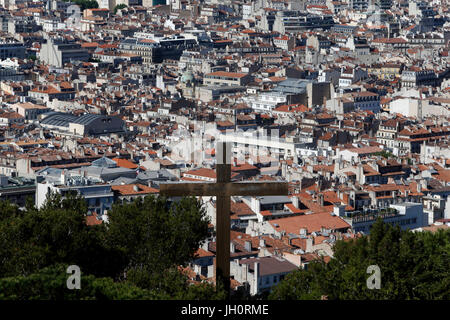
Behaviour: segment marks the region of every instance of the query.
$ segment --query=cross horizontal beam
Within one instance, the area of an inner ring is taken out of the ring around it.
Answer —
[[[196,182],[191,182],[187,183],[160,183],[160,194],[167,196],[232,196],[236,195],[245,196],[258,196],[281,195],[288,195],[288,183],[284,182],[214,182],[210,183]]]

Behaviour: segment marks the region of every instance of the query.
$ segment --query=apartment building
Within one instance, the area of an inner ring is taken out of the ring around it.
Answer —
[[[206,74],[203,80],[203,85],[214,85],[237,86],[241,86],[245,85],[251,81],[251,76],[246,73],[231,72],[219,71]]]
[[[298,269],[298,267],[286,259],[276,256],[267,256],[265,257],[250,258],[231,261],[233,262],[230,267],[230,273],[232,277],[242,284],[247,284],[250,294],[254,295],[263,293],[264,292],[270,292],[271,288],[284,279],[286,275]]]
[[[47,112],[51,110],[51,109],[45,106],[41,105],[34,104],[32,103],[27,102],[23,103],[19,103],[11,105],[11,108],[16,112],[25,118],[25,120],[36,120],[39,115]]]
[[[76,43],[72,43],[64,42],[59,40],[55,40],[49,39],[46,43],[42,44],[42,47],[39,53],[39,59],[48,64],[59,68],[63,67],[66,63],[74,61],[88,61],[90,57],[88,50],[82,48],[80,44]]]
[[[403,203],[391,204],[389,207],[381,210],[377,210],[372,215],[356,216],[349,218],[344,218],[352,227],[355,232],[362,232],[366,234],[370,234],[370,230],[373,224],[376,222],[377,218],[382,218],[384,222],[396,226],[398,225],[403,230],[420,228],[428,225],[428,215],[424,212],[422,203],[405,202]]]
[[[0,59],[3,60],[15,57],[15,58],[24,59],[25,57],[25,47],[23,43],[15,42],[3,42],[1,43],[0,44]]]

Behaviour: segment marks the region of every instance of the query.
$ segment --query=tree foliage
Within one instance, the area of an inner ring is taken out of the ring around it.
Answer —
[[[45,204],[39,210],[28,202],[25,210],[21,211],[18,207],[7,202],[0,202],[0,290],[2,299],[99,299],[139,298],[146,299],[178,299],[202,297],[220,298],[222,293],[211,285],[193,286],[188,285],[186,276],[178,271],[178,266],[185,264],[193,259],[195,251],[208,234],[208,221],[204,210],[195,198],[187,198],[175,203],[171,204],[163,198],[147,197],[126,205],[114,205],[109,214],[109,224],[87,226],[86,219],[87,206],[84,199],[74,194],[68,194],[63,198],[58,194],[50,194]],[[70,265],[78,265],[83,273],[82,284],[86,288],[77,293],[78,290],[67,290],[66,285],[67,275],[64,270]]]
[[[110,278],[98,278],[92,275],[82,274],[80,290],[71,290],[67,289],[66,283],[68,275],[66,272],[66,266],[62,264],[58,264],[53,266],[44,268],[27,276],[19,276],[4,278],[0,279],[0,300],[78,300],[131,299],[135,300],[142,299],[156,299],[155,294],[148,290],[139,288],[127,282],[115,282]]]
[[[132,279],[137,284],[141,286],[151,285],[162,286],[162,279],[159,275],[170,269],[183,264],[193,259],[195,252],[208,233],[208,226],[209,222],[206,218],[206,214],[200,203],[194,198],[186,198],[169,206],[165,198],[149,196],[143,199],[138,199],[130,204],[114,206],[110,214],[108,228],[108,245],[121,251],[128,261],[126,270],[128,279]]]
[[[70,0],[72,1],[79,6],[80,6],[80,10],[82,11],[86,9],[95,9],[99,7],[98,2],[94,0]]]
[[[395,157],[394,154],[393,154],[389,152],[384,150],[385,151],[382,151],[374,153],[374,155],[379,156],[381,156],[387,159],[389,158],[393,158]]]
[[[63,200],[59,194],[51,194],[46,203],[40,210],[30,206],[25,212],[18,212],[14,214],[3,214],[0,225],[0,276],[25,276],[47,266],[57,263],[77,264],[87,272],[97,272],[100,276],[113,272],[111,268],[119,257],[119,253],[103,245],[106,234],[105,226],[87,226],[85,215],[87,209],[84,199],[70,193]]]
[[[320,261],[316,261],[308,265],[307,270],[298,270],[287,276],[274,290],[270,296],[271,299],[319,299],[323,296],[333,299],[359,300],[366,299],[450,299],[450,291],[450,232],[442,230],[436,233],[424,232],[401,231],[399,227],[393,227],[384,223],[379,219],[373,226],[369,237],[365,236],[351,241],[337,241],[334,250],[334,257],[327,263]],[[380,267],[381,273],[381,289],[368,289],[367,284],[367,279],[370,275],[366,271],[369,265],[376,265]]]
[[[119,4],[114,7],[114,14],[116,14],[118,10],[123,9],[127,7],[127,5],[122,3],[123,4]]]

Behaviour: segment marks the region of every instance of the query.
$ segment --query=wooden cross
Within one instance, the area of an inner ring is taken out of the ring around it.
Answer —
[[[245,196],[287,195],[288,195],[288,183],[284,182],[231,182],[231,144],[222,142],[217,144],[216,161],[216,183],[204,183],[200,182],[160,184],[160,194],[166,196],[216,196],[216,283],[222,282],[225,288],[229,293],[230,287],[230,209],[231,197],[236,195]]]

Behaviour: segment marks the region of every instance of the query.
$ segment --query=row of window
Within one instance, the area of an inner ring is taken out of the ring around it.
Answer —
[[[273,283],[277,283],[285,278],[285,275],[275,275],[271,278],[273,278]],[[269,285],[270,283],[270,276],[266,276],[264,281],[265,285]],[[262,285],[263,283],[263,278],[260,278],[259,281],[259,285]]]
[[[395,226],[395,225],[399,225],[402,226],[407,225],[416,224],[417,220],[417,218],[412,218],[408,219],[402,219],[390,222],[386,221],[383,222],[385,222]],[[373,227],[372,226],[371,224],[367,229],[367,226],[356,227],[354,228],[355,232],[361,232],[367,231],[368,228],[369,230]]]

